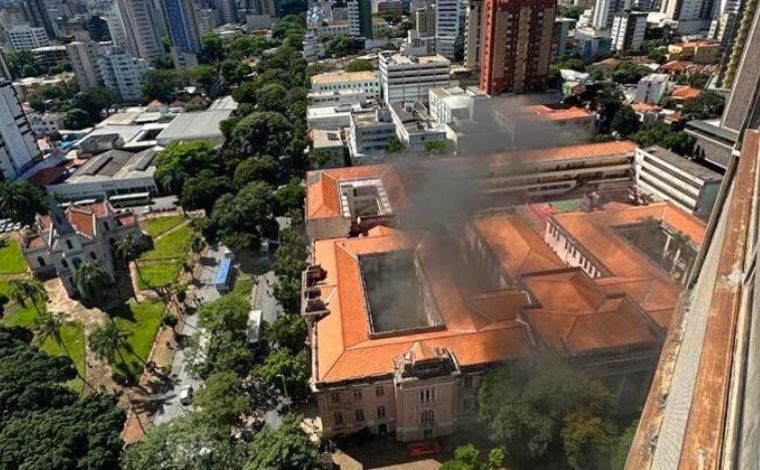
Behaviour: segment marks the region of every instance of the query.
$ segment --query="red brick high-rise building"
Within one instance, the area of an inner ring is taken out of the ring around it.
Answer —
[[[484,0],[483,13],[483,23],[484,31],[481,52],[481,66],[480,87],[490,95],[496,95],[506,91],[522,91],[540,89],[544,87],[548,76],[551,57],[552,38],[557,0]]]

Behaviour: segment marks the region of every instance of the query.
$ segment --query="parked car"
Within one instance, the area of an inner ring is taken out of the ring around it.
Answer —
[[[439,442],[434,440],[428,441],[419,441],[410,443],[408,447],[409,457],[417,457],[431,455],[439,453],[441,449]]]
[[[192,401],[194,391],[192,385],[186,385],[181,389],[179,397],[180,397],[180,404],[184,406],[189,406]]]

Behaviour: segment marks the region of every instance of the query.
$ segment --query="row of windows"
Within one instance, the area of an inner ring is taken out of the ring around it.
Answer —
[[[333,412],[333,423],[335,426],[339,426],[343,424],[344,420],[342,412]],[[364,422],[365,418],[364,411],[363,409],[354,410],[354,418],[355,422]],[[377,407],[376,412],[377,419],[384,419],[386,416],[386,410],[385,406],[381,405]]]

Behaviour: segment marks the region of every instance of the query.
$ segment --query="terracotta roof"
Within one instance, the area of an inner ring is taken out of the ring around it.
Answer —
[[[406,183],[403,177],[392,167],[388,165],[370,165],[352,167],[329,169],[307,172],[306,219],[312,219],[342,217],[339,188],[340,182],[372,178],[379,178],[382,182],[392,207],[394,211],[404,205],[406,197]]]
[[[538,234],[523,221],[518,215],[498,215],[489,217],[475,219],[474,223],[481,235],[495,253],[500,261],[505,272],[513,279],[523,273],[556,269],[564,266],[564,264]]]
[[[673,87],[671,94],[672,98],[683,99],[696,98],[701,94],[702,90],[697,88],[692,87],[687,85],[678,85]]]
[[[35,235],[25,238],[25,249],[33,250],[43,248],[46,246],[44,239],[39,235]]]
[[[109,212],[109,208],[105,202],[101,201],[87,204],[73,204],[66,209],[66,215],[71,224],[78,232],[88,236],[94,236],[94,228],[95,218],[106,217]]]
[[[477,164],[497,166],[518,162],[560,160],[565,160],[581,158],[591,158],[600,156],[624,154],[632,154],[636,148],[636,144],[627,140],[575,145],[525,151],[504,152],[470,157],[466,159],[458,158],[439,159],[435,161],[444,164]]]
[[[651,112],[656,112],[662,109],[658,106],[653,104],[647,103],[641,102],[643,103],[635,103],[631,104],[631,107],[634,111],[642,113]]]
[[[719,46],[720,42],[716,40],[710,39],[701,40],[684,42],[674,44],[675,46],[682,47],[694,47],[715,46]]]
[[[686,61],[673,60],[666,63],[662,65],[658,68],[658,71],[663,72],[680,72],[688,70],[694,67],[696,64]]]
[[[428,348],[445,347],[451,349],[462,366],[494,362],[513,357],[520,357],[533,353],[533,347],[526,327],[515,319],[517,308],[529,302],[524,293],[512,291],[490,296],[476,296],[470,305],[462,295],[445,267],[447,263],[437,242],[429,236],[421,239],[396,232],[392,234],[378,234],[360,238],[320,240],[314,243],[314,259],[327,271],[327,277],[320,285],[330,313],[316,322],[317,381],[328,382],[391,373],[394,366],[394,359],[408,351],[416,342],[423,342]],[[394,251],[400,249],[414,249],[445,325],[445,329],[381,338],[371,338],[358,258],[362,254]]]
[[[534,114],[538,117],[554,121],[558,121],[580,119],[585,119],[592,118],[593,114],[585,108],[562,104],[540,104],[536,105],[526,106],[520,109],[523,114]]]
[[[685,234],[697,245],[702,245],[706,229],[704,222],[668,203],[663,202],[642,206],[633,206],[617,203],[608,204],[603,210],[591,212],[571,212],[551,215],[551,220],[569,234],[589,253],[603,264],[613,275],[609,277],[595,280],[607,293],[625,293],[641,304],[642,308],[655,312],[671,310],[675,307],[679,291],[667,273],[613,231],[613,227],[635,223],[651,217],[666,225]],[[666,313],[655,318],[660,325],[665,326],[669,324],[669,314]]]
[[[38,171],[27,180],[32,184],[43,188],[54,181],[68,169],[69,164],[68,162],[64,162],[55,166],[42,169]]]

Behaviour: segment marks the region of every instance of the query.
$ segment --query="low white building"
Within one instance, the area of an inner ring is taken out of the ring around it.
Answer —
[[[330,105],[347,104],[362,103],[368,101],[371,95],[362,90],[356,89],[346,89],[348,90],[324,91],[312,92],[308,94],[309,104],[315,106]]]
[[[426,146],[429,142],[446,141],[446,130],[444,126],[434,121],[429,115],[424,105],[420,102],[410,103],[405,103],[397,102],[390,105],[392,119],[396,127],[396,132],[399,140],[406,146],[407,150],[416,151],[422,151],[426,150]]]
[[[377,110],[353,114],[350,119],[350,126],[347,132],[348,145],[351,158],[359,161],[369,159],[373,157],[382,157],[385,153],[387,145],[392,139],[397,138],[396,125],[393,121],[389,109],[375,109]]]
[[[155,195],[159,192],[154,177],[158,150],[151,148],[137,153],[121,150],[109,150],[94,157],[78,168],[63,181],[46,187],[49,193],[58,195],[69,200],[77,200],[93,198],[109,198],[116,195],[147,192]]]
[[[219,127],[221,122],[229,118],[232,113],[232,109],[217,109],[197,112],[185,112],[178,115],[155,137],[158,145],[165,146],[174,141],[207,140],[220,144],[223,139],[223,134]]]
[[[380,81],[376,72],[372,71],[348,72],[333,72],[314,75],[311,79],[311,92],[351,90],[356,90],[364,92],[370,96],[376,97],[381,95]]]
[[[448,87],[455,84],[450,77],[450,61],[441,55],[425,56],[420,57],[391,52],[380,52],[379,58],[380,82],[386,103],[427,101],[429,89],[437,87]]]
[[[635,169],[636,181],[640,189],[658,199],[669,201],[689,212],[704,219],[708,218],[714,205],[722,180],[721,174],[659,146],[652,146],[645,148],[637,148],[635,158]]]
[[[304,59],[308,62],[314,62],[324,57],[325,57],[325,48],[319,36],[313,31],[306,34],[302,42],[303,54]]]
[[[351,114],[358,105],[348,104],[340,104],[336,105],[307,106],[307,125],[309,129],[321,129],[325,130],[332,129],[342,129],[349,126]]]
[[[645,103],[658,104],[663,97],[669,90],[670,86],[669,75],[665,74],[653,73],[641,79],[637,85],[637,86],[634,98],[634,102],[639,103]]]
[[[64,128],[63,121],[63,114],[59,113],[47,112],[41,114],[36,112],[32,112],[27,114],[32,131],[37,136],[45,136]]]

